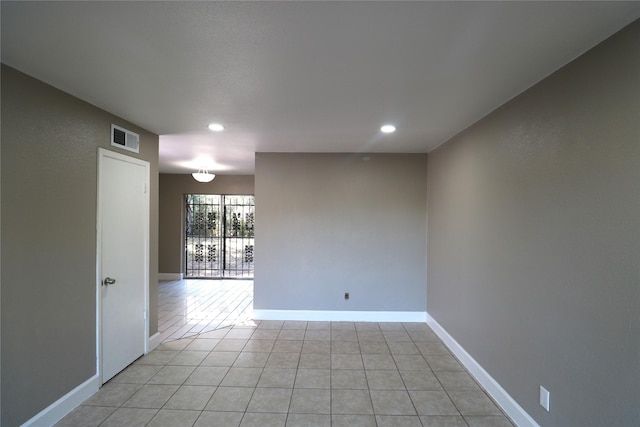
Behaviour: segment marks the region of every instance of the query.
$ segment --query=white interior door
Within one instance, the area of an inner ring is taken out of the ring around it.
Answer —
[[[98,236],[99,311],[98,320],[100,338],[98,352],[103,384],[139,357],[145,353],[147,334],[146,316],[148,300],[149,204],[148,184],[149,180],[149,163],[111,151],[99,149]]]

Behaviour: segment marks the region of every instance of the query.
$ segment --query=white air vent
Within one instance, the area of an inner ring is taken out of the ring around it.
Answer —
[[[139,153],[139,135],[135,133],[120,127],[112,124],[111,127],[111,145],[130,151],[137,153]]]

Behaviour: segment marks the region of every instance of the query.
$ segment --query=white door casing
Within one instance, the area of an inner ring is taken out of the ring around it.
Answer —
[[[147,351],[148,343],[149,235],[149,186],[150,168],[148,162],[107,150],[99,148],[98,153],[97,283],[97,369],[103,384]]]

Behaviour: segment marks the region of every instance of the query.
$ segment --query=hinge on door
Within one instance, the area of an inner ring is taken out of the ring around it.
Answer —
[[[143,319],[146,320],[147,320],[147,310],[144,310],[143,313]]]

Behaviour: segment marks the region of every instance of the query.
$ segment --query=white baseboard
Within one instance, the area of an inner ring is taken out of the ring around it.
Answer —
[[[253,309],[253,318],[257,320],[292,320],[315,321],[351,321],[374,322],[426,322],[426,312],[400,311],[334,311],[312,310],[271,310]]]
[[[159,332],[158,332],[148,338],[147,353],[148,353],[155,349],[156,348],[161,344],[161,336]]]
[[[434,319],[427,312],[426,317],[426,322],[452,352],[456,356],[469,372],[482,386],[518,427],[539,427],[535,420],[508,394],[496,380],[491,377],[473,357],[467,353],[461,345]]]
[[[98,391],[100,387],[100,380],[98,375],[95,375],[78,386],[23,424],[22,427],[48,427],[53,425],[69,413]]]
[[[158,273],[158,280],[163,281],[183,280],[183,273]]]

